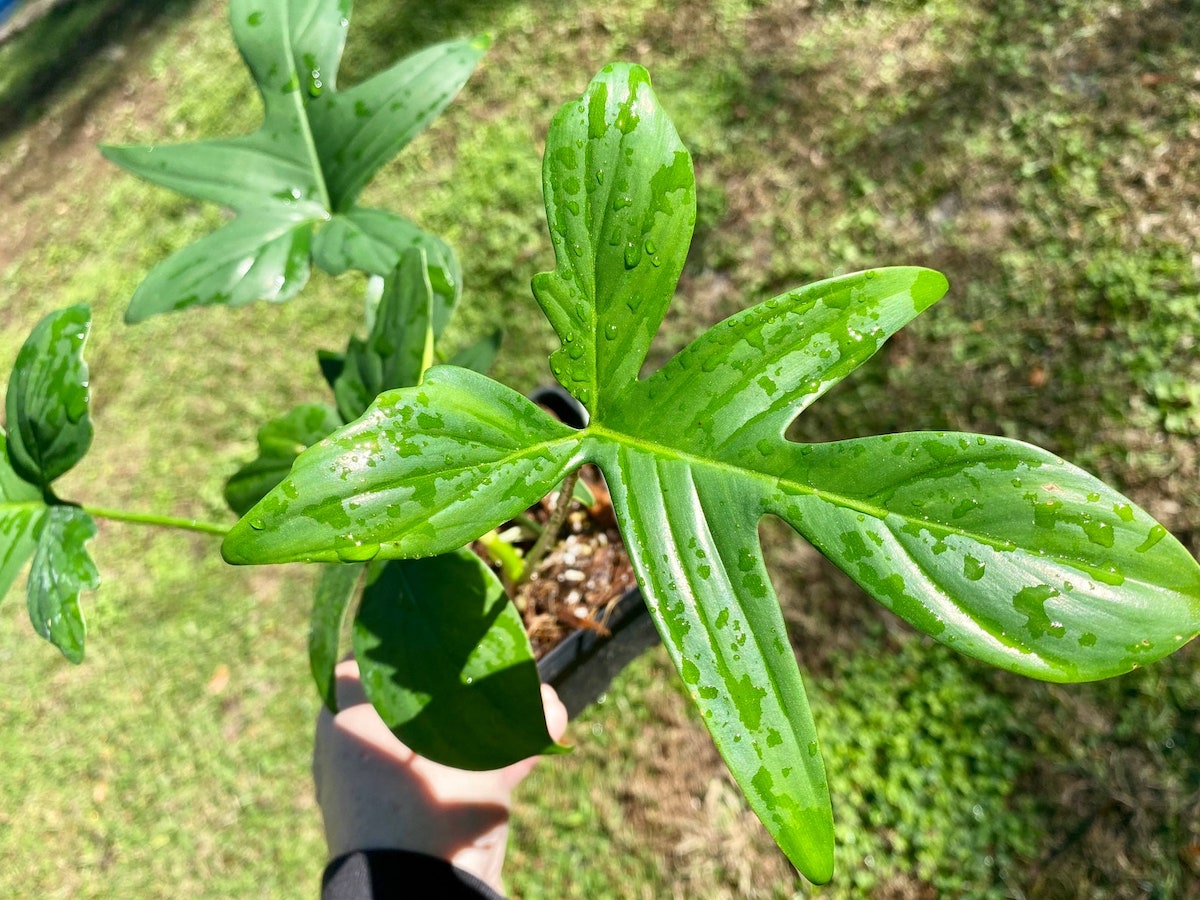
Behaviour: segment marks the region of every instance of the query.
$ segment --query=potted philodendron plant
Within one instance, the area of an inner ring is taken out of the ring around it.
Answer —
[[[926,268],[888,268],[837,277],[773,297],[714,326],[651,375],[638,377],[684,264],[696,215],[692,161],[638,66],[612,65],[555,115],[544,152],[544,190],[557,267],[533,279],[534,294],[561,341],[550,368],[590,414],[582,429],[561,423],[519,394],[469,369],[435,365],[418,385],[382,394],[361,417],[301,454],[287,476],[230,531],[222,547],[227,561],[242,564],[330,562],[315,619],[326,688],[337,634],[359,577],[367,583],[354,624],[354,643],[368,696],[395,732],[421,752],[457,766],[490,767],[551,749],[533,686],[532,661],[511,606],[480,564],[460,548],[527,508],[588,462],[601,468],[646,603],[693,701],[750,804],[798,869],[816,883],[832,877],[833,823],[825,769],[802,681],[763,559],[757,523],[767,514],[783,518],[887,608],[944,644],[1010,671],[1050,681],[1077,682],[1118,675],[1175,651],[1200,632],[1200,564],[1148,514],[1098,479],[1035,446],[994,436],[928,432],[875,436],[821,444],[797,444],[784,436],[794,418],[879,349],[889,336],[946,294],[947,280]]]
[[[418,384],[429,365],[443,361],[484,371],[498,350],[498,332],[449,356],[439,342],[461,292],[460,266],[450,246],[395,213],[359,205],[357,196],[381,166],[429,124],[463,86],[487,45],[487,38],[446,42],[418,52],[346,91],[335,84],[351,13],[349,0],[231,0],[232,35],[263,97],[264,123],[250,135],[173,145],[103,146],[104,156],[152,182],[233,210],[234,220],[159,263],[138,286],[125,315],[129,322],[188,307],[288,300],[304,288],[312,264],[336,275],[350,268],[367,273],[366,336],[351,338],[344,352],[323,352],[319,360],[334,402],[302,404],[260,427],[257,457],[229,478],[224,496],[235,513],[244,513],[285,476],[299,451],[362,414],[381,390]],[[6,536],[0,557],[0,595],[32,561],[26,592],[33,627],[74,662],[83,659],[86,629],[79,601],[82,590],[99,586],[99,574],[87,551],[99,518],[225,535],[226,524],[76,503],[58,498],[51,484],[83,458],[92,440],[89,377],[82,351],[92,323],[87,305],[52,312],[35,328],[16,360],[7,395],[7,435],[0,434],[0,525]],[[327,622],[328,603],[344,603],[357,584],[358,570],[346,566],[326,573],[318,588],[310,647],[318,685],[326,696],[338,642],[337,621]],[[436,561],[459,583],[473,577],[489,598],[500,596],[495,577],[469,553]],[[580,655],[558,654],[546,666],[554,680],[573,677]],[[485,544],[512,572],[525,563],[500,539]],[[576,709],[597,687],[590,681],[564,698]]]

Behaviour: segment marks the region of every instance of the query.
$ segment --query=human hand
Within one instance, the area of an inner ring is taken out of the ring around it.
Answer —
[[[511,790],[533,769],[536,756],[499,770],[478,772],[453,769],[418,756],[393,735],[364,696],[356,663],[350,659],[336,667],[338,715],[323,709],[317,723],[312,769],[331,859],[361,849],[408,849],[441,858],[475,875],[500,892],[500,875],[506,848]],[[567,712],[552,687],[541,686],[549,735],[557,742],[566,730]]]

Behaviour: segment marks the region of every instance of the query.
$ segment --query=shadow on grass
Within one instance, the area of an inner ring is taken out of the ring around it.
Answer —
[[[174,19],[185,15],[194,0],[79,0],[54,7],[0,47],[0,140],[42,115],[59,92],[86,72],[106,47],[120,46],[165,18]],[[109,82],[102,79],[87,100],[94,101],[108,88]]]

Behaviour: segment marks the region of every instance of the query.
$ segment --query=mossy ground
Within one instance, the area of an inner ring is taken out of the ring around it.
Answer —
[[[701,216],[679,296],[654,352],[658,362],[718,317],[810,279],[878,264],[922,263],[947,272],[953,292],[796,425],[804,440],[946,426],[1036,441],[1122,486],[1196,550],[1200,547],[1200,312],[1197,243],[1200,11],[1187,0],[843,2],[828,0],[371,2],[358,0],[341,80],[348,84],[439,38],[490,32],[495,44],[459,101],[372,184],[366,200],[407,214],[458,247],[466,277],[457,340],[504,325],[509,337],[495,374],[522,389],[547,379],[552,336],[528,292],[530,275],[553,265],[540,200],[540,150],[551,113],[612,58],[643,63],[696,160]],[[295,896],[313,892],[324,852],[307,774],[314,697],[303,660],[310,574],[295,570],[229,571],[211,541],[104,523],[93,546],[105,586],[84,600],[91,630],[87,662],[73,669],[32,635],[17,591],[0,609],[0,892],[7,896]],[[1102,684],[1055,688],[997,674],[917,639],[806,548],[768,526],[771,562],[823,735],[841,841],[836,882],[817,896],[1188,897],[1200,890],[1200,681],[1194,648],[1148,670]],[[97,318],[89,348],[98,440],[60,493],[86,502],[221,519],[221,483],[251,453],[257,424],[321,392],[315,349],[340,346],[358,318],[359,281],[317,278],[301,298],[283,306],[194,311],[128,328],[119,322],[128,296],[152,264],[220,222],[220,213],[134,181],[100,159],[95,143],[190,139],[249,131],[258,116],[249,81],[227,34],[222,1],[164,3],[154,16],[105,17],[101,39],[58,80],[30,79],[65,32],[30,36],[3,49],[3,90],[20,108],[0,121],[0,359],[11,360],[29,328],[50,309],[90,301]],[[649,655],[571,730],[577,753],[541,766],[521,795],[508,878],[517,897],[781,897],[804,891],[738,796],[660,654]]]

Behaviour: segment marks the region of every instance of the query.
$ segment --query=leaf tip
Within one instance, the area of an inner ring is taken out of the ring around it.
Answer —
[[[630,64],[628,71],[628,81],[631,88],[638,84],[644,84],[651,87],[651,77],[648,70],[639,64]]]
[[[247,551],[253,548],[247,548],[245,520],[244,518],[233,526],[223,539],[220,550],[223,560],[230,565],[249,565],[255,563],[254,554]]]
[[[921,268],[916,271],[916,275],[911,289],[915,304],[919,310],[924,310],[944,297],[949,289],[949,282],[945,275],[938,271],[931,269]]]
[[[485,32],[477,35],[470,40],[470,44],[471,48],[481,53],[486,52],[491,46],[493,42],[493,36],[489,33]]]
[[[123,320],[126,325],[134,325],[139,323],[145,319],[148,315],[137,309],[131,304],[124,313]]]

